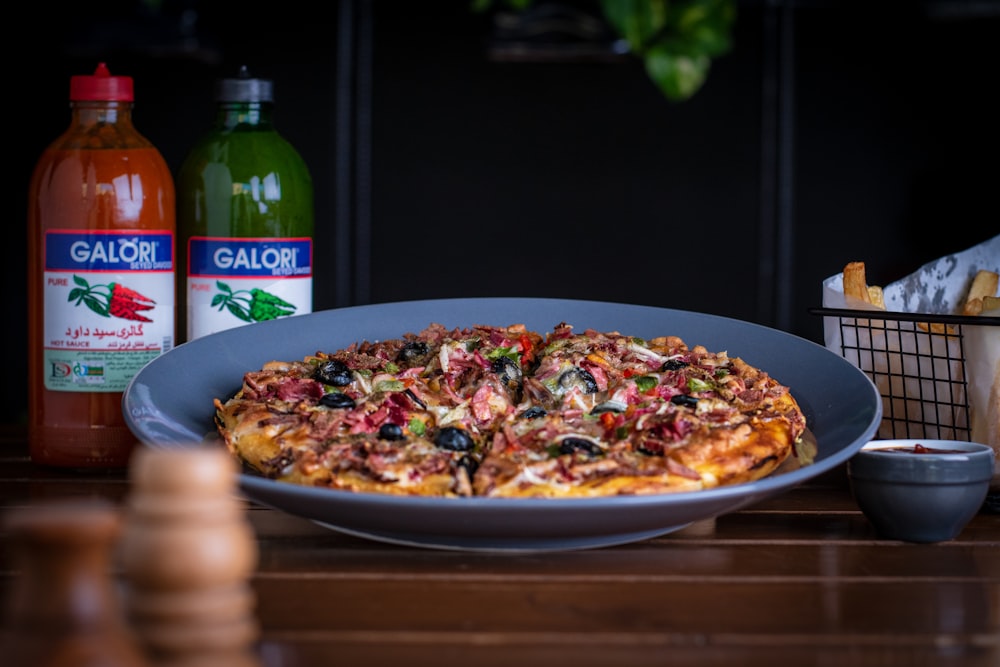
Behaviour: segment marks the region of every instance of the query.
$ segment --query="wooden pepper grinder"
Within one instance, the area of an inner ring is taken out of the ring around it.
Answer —
[[[141,447],[135,451],[128,467],[132,488],[126,504],[125,521],[120,553],[126,577],[126,614],[155,664],[162,666],[217,665],[221,667],[260,665],[253,650],[260,631],[254,614],[255,598],[248,579],[257,565],[258,553],[254,534],[245,516],[245,503],[237,496],[237,464],[225,451],[212,447],[194,445],[181,448]]]
[[[0,663],[17,667],[149,667],[150,663],[127,626],[111,569],[114,543],[121,531],[121,514],[113,504],[93,499],[58,499],[28,508],[10,509],[4,519],[17,572],[0,631]]]

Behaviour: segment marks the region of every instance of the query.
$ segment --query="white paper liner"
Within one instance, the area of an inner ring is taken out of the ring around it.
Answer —
[[[1000,386],[1000,361],[996,347],[1000,346],[1000,326],[962,327],[966,351],[955,327],[879,318],[875,313],[959,314],[974,275],[981,269],[1000,273],[1000,234],[965,251],[940,258],[898,281],[883,287],[886,312],[843,294],[842,272],[823,281],[823,307],[838,309],[873,310],[872,319],[824,317],[825,346],[870,375],[883,397],[883,419],[877,438],[971,439],[990,444],[1000,453],[1000,442],[991,442],[991,438],[1000,439]],[[1000,485],[1000,463],[995,481]],[[964,386],[969,377],[968,398]]]
[[[966,371],[967,375],[971,425],[971,440],[990,445],[995,452],[995,468],[990,492],[1000,492],[1000,326],[976,326],[964,325],[963,329],[966,355]],[[1000,317],[1000,308],[982,312],[983,316]]]

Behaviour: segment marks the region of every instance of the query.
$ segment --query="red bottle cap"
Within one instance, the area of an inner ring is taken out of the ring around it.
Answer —
[[[132,78],[127,76],[112,76],[105,63],[100,62],[92,75],[76,75],[71,77],[70,84],[70,101],[134,101]]]

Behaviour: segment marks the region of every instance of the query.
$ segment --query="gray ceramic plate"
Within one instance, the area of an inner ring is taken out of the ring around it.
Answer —
[[[480,298],[414,301],[336,309],[231,329],[183,344],[149,363],[132,380],[123,397],[123,412],[133,433],[148,445],[176,447],[213,437],[213,398],[227,398],[240,388],[243,373],[272,360],[296,360],[320,350],[332,350],[360,340],[394,337],[438,321],[448,327],[520,323],[544,333],[564,320],[578,330],[592,328],[641,336],[676,335],[714,351],[723,351],[764,369],[791,389],[803,408],[818,449],[814,463],[755,482],[695,492],[651,496],[586,499],[454,499],[402,497],[301,487],[243,473],[239,482],[247,498],[348,534],[394,543],[446,549],[529,551],[580,549],[632,542],[676,531],[692,523],[734,511],[784,491],[843,463],[873,437],[881,420],[882,404],[877,389],[864,373],[818,344],[766,327],[713,315],[643,306],[589,301],[527,298]]]

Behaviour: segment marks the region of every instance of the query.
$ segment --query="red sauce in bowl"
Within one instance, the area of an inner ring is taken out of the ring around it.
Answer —
[[[906,447],[902,446],[881,448],[876,449],[875,451],[888,452],[895,452],[917,454],[965,454],[970,452],[963,450],[943,449],[929,448],[919,444],[916,444],[911,447]]]

